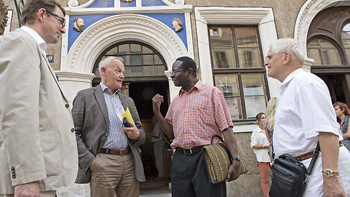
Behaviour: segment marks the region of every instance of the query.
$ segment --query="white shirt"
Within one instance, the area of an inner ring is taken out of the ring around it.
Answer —
[[[47,45],[46,43],[40,35],[34,30],[26,26],[22,26],[21,29],[25,31],[29,34],[34,38],[36,42],[42,50],[46,56],[46,54]]]
[[[266,135],[264,131],[260,129],[260,127],[259,126],[254,129],[252,134],[251,137],[251,147],[255,146],[256,145],[263,145],[267,147],[269,147],[269,142]],[[260,162],[270,162],[270,157],[268,153],[269,151],[269,149],[253,149],[253,150],[256,155],[257,161]]]
[[[339,136],[340,140],[342,135],[337,122],[335,112],[331,102],[329,91],[325,83],[320,78],[313,74],[305,72],[300,68],[291,73],[283,82],[280,89],[280,97],[278,106],[275,117],[275,125],[273,137],[273,144],[276,158],[282,154],[288,153],[294,156],[297,156],[314,150],[317,144],[319,132],[329,132]]]

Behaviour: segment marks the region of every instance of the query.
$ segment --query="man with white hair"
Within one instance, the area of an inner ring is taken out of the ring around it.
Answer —
[[[320,143],[321,154],[316,161],[312,174],[308,177],[306,190],[303,196],[350,196],[350,155],[346,148],[338,143],[342,138],[331,101],[329,91],[325,83],[318,77],[311,73],[305,72],[301,69],[304,61],[304,54],[298,46],[294,39],[287,38],[278,40],[272,44],[265,60],[265,65],[268,69],[268,76],[276,79],[281,82],[279,105],[275,117],[275,125],[273,137],[273,145],[276,157],[288,152],[304,164],[307,169],[311,160],[312,154],[318,142]]]
[[[101,82],[98,86],[82,90],[77,95],[73,103],[72,113],[75,127],[78,147],[79,163],[79,171],[76,183],[86,183],[90,182],[91,197],[111,197],[115,196],[122,197],[139,197],[139,182],[145,181],[144,171],[139,151],[139,147],[145,142],[145,135],[134,101],[126,95],[121,93],[122,83],[124,79],[124,66],[121,58],[110,56],[100,62],[99,67]],[[130,123],[132,127],[125,127],[120,119],[120,114],[123,114],[128,108],[136,125]]]

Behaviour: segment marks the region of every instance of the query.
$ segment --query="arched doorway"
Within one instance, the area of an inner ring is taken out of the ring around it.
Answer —
[[[350,104],[350,63],[350,14],[349,7],[344,6],[344,7],[329,8],[322,11],[316,15],[310,26],[307,39],[307,55],[315,61],[311,67],[311,72],[317,75],[325,81],[330,91],[333,104],[338,101]]]
[[[156,179],[157,175],[157,170],[155,166],[153,146],[150,140],[153,128],[152,119],[153,114],[152,101],[152,97],[156,94],[160,94],[164,96],[164,102],[161,108],[161,113],[165,116],[170,101],[169,96],[169,88],[168,79],[163,72],[167,69],[166,63],[160,53],[148,44],[136,41],[124,41],[112,45],[104,50],[97,58],[92,71],[96,75],[92,82],[92,86],[95,86],[99,84],[101,80],[98,68],[99,62],[104,58],[110,56],[116,56],[122,58],[124,61],[125,72],[124,73],[125,78],[124,79],[122,92],[130,96],[134,101],[146,134],[146,142],[141,147],[142,162],[143,162],[147,182],[140,185],[140,189],[158,186],[160,188],[165,188],[167,185],[167,179]],[[169,171],[170,169],[170,157],[164,157],[165,170]],[[164,149],[164,153],[166,154],[168,149]],[[164,173],[167,175],[171,173]]]

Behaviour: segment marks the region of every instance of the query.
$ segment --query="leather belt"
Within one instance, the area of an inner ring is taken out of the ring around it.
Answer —
[[[314,151],[310,151],[310,152],[294,157],[297,159],[295,160],[301,161],[311,158],[313,155]]]
[[[301,161],[311,158],[313,155],[314,151],[310,151],[310,152],[294,157],[299,161]],[[343,145],[339,140],[339,147],[343,146]]]
[[[176,152],[182,153],[186,155],[188,155],[196,153],[202,150],[203,146],[195,146],[197,147],[188,148],[190,149],[185,149],[178,147],[176,148]]]
[[[123,149],[113,149],[101,148],[99,152],[100,153],[115,155],[118,155],[123,156],[129,154],[130,152],[129,148]]]

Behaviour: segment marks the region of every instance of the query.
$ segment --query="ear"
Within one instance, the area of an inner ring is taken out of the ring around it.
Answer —
[[[101,67],[100,73],[101,75],[105,75],[106,69],[105,67]]]
[[[188,75],[191,76],[193,75],[193,70],[194,69],[190,68],[186,71],[190,74]]]
[[[286,64],[290,62],[291,60],[291,54],[288,52],[287,52],[283,54],[284,56],[284,58],[283,63]]]
[[[40,22],[43,22],[45,17],[47,17],[45,15],[47,11],[46,10],[45,8],[40,8],[37,12],[36,14],[37,18]]]

